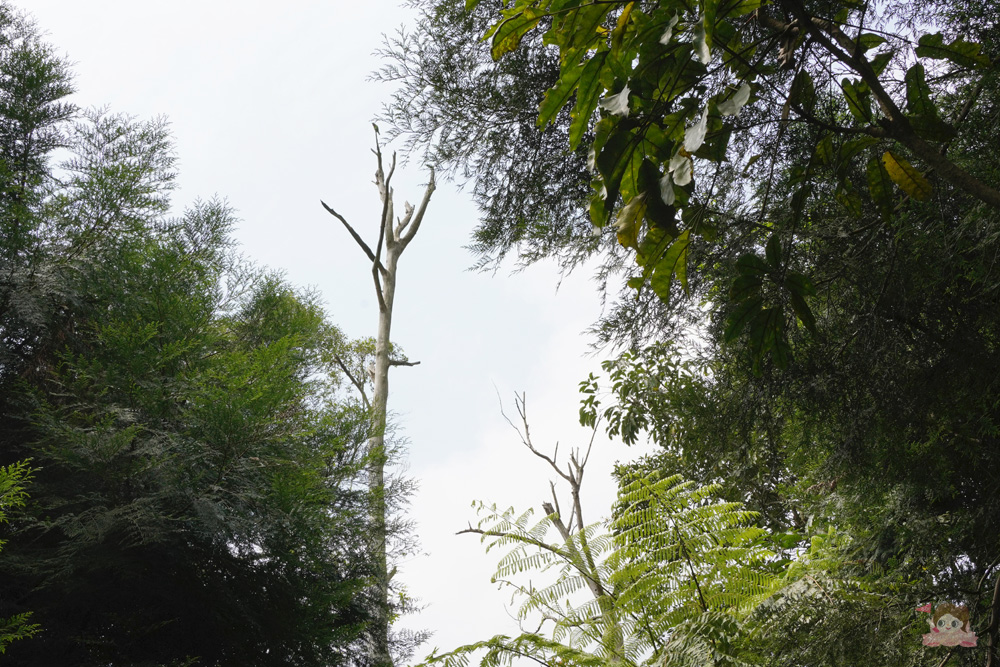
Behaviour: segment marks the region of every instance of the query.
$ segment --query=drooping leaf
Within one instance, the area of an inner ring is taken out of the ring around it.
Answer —
[[[861,122],[866,123],[871,121],[872,117],[870,93],[867,84],[862,81],[854,81],[848,78],[844,78],[841,83],[845,98],[847,102],[849,110],[854,117]]]
[[[492,42],[491,55],[494,60],[498,60],[504,55],[517,49],[524,35],[536,26],[541,18],[531,7],[524,10],[506,18],[498,24],[492,36]]]
[[[803,68],[797,73],[792,82],[789,93],[788,102],[791,106],[795,107],[807,113],[811,113],[815,105],[816,99],[814,84],[811,76],[807,70]]]
[[[864,33],[858,38],[857,43],[863,53],[886,42],[886,40],[883,36],[872,33]]]
[[[888,221],[892,216],[892,183],[888,173],[882,161],[877,157],[872,157],[869,161],[867,167],[867,178],[869,191],[882,219]]]
[[[736,115],[747,102],[750,96],[751,90],[750,84],[745,82],[727,99],[718,103],[717,108],[720,115],[725,116]]]
[[[565,106],[573,95],[585,70],[585,65],[578,62],[579,54],[572,58],[567,60],[567,63],[563,66],[561,76],[554,86],[547,90],[539,107],[539,113],[537,122],[538,128],[544,128],[547,124],[551,123],[560,110]]]
[[[724,330],[723,338],[726,343],[730,343],[734,341],[744,329],[748,323],[758,315],[762,307],[763,301],[763,297],[758,295],[744,300],[740,302],[727,319],[726,326]]]
[[[884,51],[875,55],[870,62],[870,64],[876,76],[881,76],[882,72],[884,71],[894,55],[894,51]]]
[[[638,249],[638,238],[639,228],[644,215],[646,207],[644,195],[636,195],[624,206],[620,210],[615,224],[618,242],[624,247]]]
[[[944,39],[941,33],[922,35],[915,50],[917,56],[935,59],[946,59],[964,68],[979,68],[989,66],[990,62],[989,57],[981,53],[981,45],[977,43],[970,43],[960,37],[949,44],[944,44]]]
[[[704,18],[699,18],[692,27],[692,32],[694,52],[698,59],[702,64],[707,65],[710,61],[710,47],[706,33]]]
[[[922,201],[928,198],[932,189],[930,182],[906,160],[889,151],[883,153],[882,161],[891,179],[913,198]]]
[[[601,176],[605,191],[605,202],[604,211],[606,215],[610,215],[612,209],[618,198],[622,179],[632,160],[632,154],[636,147],[636,138],[633,132],[633,123],[622,121],[615,125],[606,142],[596,157],[595,164]],[[606,219],[598,221],[594,219],[595,223],[601,225],[606,223]]]
[[[907,110],[911,113],[916,115],[937,116],[937,109],[930,98],[930,89],[925,80],[925,71],[922,64],[918,63],[908,69],[904,78],[906,84]]]
[[[600,83],[600,73],[608,54],[606,50],[601,50],[588,60],[580,74],[576,95],[576,101],[571,114],[571,121],[569,133],[569,138],[571,149],[575,150],[588,127],[590,119],[596,109],[601,92],[603,88]]]
[[[699,121],[687,129],[685,133],[684,144],[684,149],[689,153],[693,153],[699,149],[704,141],[707,130],[708,119],[709,117],[708,108],[706,107]]]
[[[782,262],[781,242],[778,232],[773,231],[765,247],[765,254],[766,260],[772,269],[776,270],[780,270]]]

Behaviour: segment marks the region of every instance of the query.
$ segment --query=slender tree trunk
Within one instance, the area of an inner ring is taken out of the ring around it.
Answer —
[[[379,317],[372,382],[374,386],[372,400],[369,407],[371,434],[368,443],[368,480],[371,499],[370,506],[371,548],[376,567],[374,618],[369,633],[373,664],[377,667],[393,667],[389,638],[390,615],[389,590],[392,574],[389,570],[387,556],[387,505],[385,493],[385,468],[387,461],[385,442],[390,366],[419,364],[392,358],[391,333],[392,314],[399,258],[417,232],[435,185],[433,169],[418,210],[406,203],[404,216],[394,225],[393,191],[390,184],[395,167],[395,154],[388,175],[384,172],[376,128],[376,154],[378,162],[375,181],[383,204],[378,241],[374,252],[340,214],[323,203],[325,209],[340,220],[371,261],[374,284],[379,306]]]

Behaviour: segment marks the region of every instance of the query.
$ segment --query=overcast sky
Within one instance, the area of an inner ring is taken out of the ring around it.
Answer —
[[[58,51],[75,63],[76,103],[147,118],[162,115],[169,118],[180,164],[174,207],[178,212],[198,198],[224,197],[242,218],[236,237],[247,257],[284,273],[292,284],[319,289],[332,320],[351,337],[373,336],[378,318],[369,265],[339,223],[320,208],[320,198],[338,210],[373,244],[381,205],[373,184],[372,121],[391,89],[366,79],[380,64],[373,54],[383,39],[410,18],[395,0],[253,1],[191,0],[151,3],[117,0],[21,0]],[[389,402],[410,442],[409,473],[420,485],[411,507],[422,549],[400,565],[401,578],[427,608],[402,626],[433,631],[435,636],[417,655],[516,630],[508,612],[509,597],[488,582],[499,554],[485,555],[476,537],[453,534],[476,518],[470,504],[474,498],[525,508],[547,499],[550,472],[524,449],[499,412],[498,392],[513,415],[513,392],[526,392],[533,435],[539,448],[561,442],[560,453],[587,442],[589,433],[577,425],[577,385],[601,360],[590,355],[585,330],[600,314],[599,299],[585,270],[560,280],[554,265],[540,265],[514,276],[503,270],[494,275],[467,271],[475,258],[464,249],[478,216],[468,197],[444,182],[432,198],[422,229],[401,260],[392,337],[419,366],[393,370]],[[590,521],[606,515],[614,494],[608,473],[613,460],[636,455],[621,444],[598,440],[588,475]],[[396,207],[419,200],[428,175],[411,164],[396,171]]]

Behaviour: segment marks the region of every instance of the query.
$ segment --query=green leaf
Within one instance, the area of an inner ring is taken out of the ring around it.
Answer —
[[[772,232],[765,248],[765,254],[767,262],[775,271],[780,270],[782,256],[780,239],[777,232]]]
[[[600,74],[608,53],[605,49],[597,52],[584,66],[579,78],[576,101],[571,114],[571,121],[569,133],[570,148],[575,150],[587,128],[599,101],[603,88],[600,82]]]
[[[943,59],[948,60],[961,67],[968,68],[981,68],[990,66],[990,59],[984,54],[980,54],[981,44],[967,42],[960,37],[948,45],[943,43],[943,35],[939,33],[920,36],[918,46],[915,50],[917,56],[940,60]]]
[[[755,254],[749,253],[743,255],[737,260],[736,267],[738,272],[743,275],[754,275],[763,277],[770,274],[771,268],[764,260]]]
[[[932,187],[925,177],[908,162],[890,151],[883,153],[882,161],[891,179],[913,198],[922,201],[927,199],[930,195]]]
[[[856,156],[866,149],[878,143],[878,139],[868,136],[862,136],[850,140],[841,145],[839,152],[839,162],[842,167],[846,167]]]
[[[817,144],[815,149],[814,156],[818,160],[820,164],[829,165],[833,163],[835,155],[833,144],[833,135],[827,132]]]
[[[888,221],[892,216],[893,207],[892,202],[892,185],[890,177],[879,157],[872,157],[869,161],[867,167],[867,178],[869,190],[873,200],[883,220]]]
[[[863,53],[888,41],[880,35],[869,33],[864,33],[858,38],[857,43]]]
[[[686,270],[687,266],[687,252],[690,241],[690,230],[685,230],[675,239],[662,258],[656,263],[650,283],[655,293],[664,301],[669,301],[671,279],[675,274],[686,294],[688,292],[688,286]]]
[[[810,333],[816,334],[816,323],[815,318],[804,298],[800,294],[791,293],[790,300],[793,310],[798,318]]]
[[[811,113],[815,105],[816,99],[814,84],[811,76],[807,70],[803,68],[796,75],[793,80],[790,88],[788,100],[791,105],[807,113]]]
[[[876,76],[880,76],[891,60],[894,55],[894,51],[885,51],[875,55],[870,62],[870,64]]]
[[[763,299],[761,296],[756,296],[740,302],[735,310],[731,313],[727,319],[727,323],[723,334],[723,338],[726,343],[730,343],[736,339],[750,321],[756,317],[761,310]]]
[[[535,10],[529,8],[505,19],[498,24],[493,35],[491,53],[493,59],[498,60],[504,55],[517,49],[523,36],[537,25],[542,15],[536,15]]]
[[[692,35],[694,52],[700,62],[706,65],[711,61],[709,39],[706,33],[704,20],[698,20],[694,25],[692,29]]]
[[[578,54],[574,54],[566,62],[562,68],[561,76],[555,85],[547,90],[539,107],[539,115],[537,121],[537,127],[543,128],[552,121],[558,113],[568,102],[576,90],[581,77],[585,70],[585,65],[577,62]]]
[[[854,117],[861,122],[866,123],[870,122],[872,118],[870,95],[870,91],[866,83],[860,80],[856,82],[844,77],[841,84],[849,110]]]
[[[596,157],[595,162],[597,168],[602,177],[603,184],[606,190],[605,205],[605,212],[609,216],[618,198],[623,176],[632,162],[632,156],[638,143],[633,131],[634,123],[629,120],[622,120],[616,124],[608,139]],[[601,221],[593,221],[601,226],[606,223],[606,219]]]
[[[815,296],[816,292],[815,288],[809,278],[801,273],[793,272],[788,272],[784,279],[784,285],[791,293],[803,296]]]
[[[563,20],[557,24],[549,31],[563,51],[575,48],[594,48],[600,43],[605,42],[603,23],[608,13],[616,7],[615,3],[582,4],[568,12]]]
[[[719,0],[702,0],[703,10],[703,17],[706,47],[710,49],[712,47],[715,31],[716,18],[719,2]]]
[[[930,89],[925,80],[925,71],[922,64],[917,63],[907,71],[904,78],[906,86],[907,108],[910,113],[917,115],[937,116],[937,109],[930,98]]]

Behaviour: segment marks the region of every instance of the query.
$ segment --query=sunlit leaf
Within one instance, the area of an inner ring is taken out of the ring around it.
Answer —
[[[747,102],[751,93],[751,87],[749,83],[743,83],[738,90],[727,99],[717,104],[717,108],[720,115],[725,116],[736,115]]]
[[[492,45],[491,54],[494,60],[498,60],[504,55],[517,49],[523,36],[538,24],[540,16],[535,15],[534,11],[529,8],[505,19],[498,24],[492,38]]]
[[[599,51],[585,63],[581,73],[576,94],[576,101],[571,116],[569,135],[570,147],[575,150],[588,127],[591,118],[598,104],[599,97],[603,88],[600,82],[600,73],[608,53],[607,51]]]
[[[922,201],[927,199],[930,195],[932,187],[928,180],[906,160],[889,151],[883,154],[882,161],[891,179],[913,198]]]

